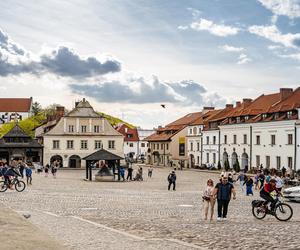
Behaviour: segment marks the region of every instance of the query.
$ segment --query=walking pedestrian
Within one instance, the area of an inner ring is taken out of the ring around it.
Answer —
[[[285,177],[286,173],[286,169],[283,165],[282,170],[282,176]]]
[[[132,165],[129,165],[128,169],[127,172],[128,170],[127,176],[126,180],[127,178],[127,182],[128,180],[132,181],[132,177],[133,171]]]
[[[258,188],[259,183],[258,182],[259,174],[260,174],[257,170],[257,172],[254,178],[255,190],[259,189]]]
[[[30,168],[30,164],[29,166],[27,165],[25,169],[25,170],[26,177],[27,185],[32,185],[32,169]]]
[[[216,198],[217,198],[218,208],[218,216],[217,220],[219,221],[223,219],[224,220],[226,220],[228,211],[228,206],[232,195],[234,200],[235,198],[236,200],[236,193],[233,185],[228,182],[228,178],[227,177],[223,177],[221,182],[216,184],[213,195],[215,199]]]
[[[173,186],[173,191],[177,190],[176,189],[176,176],[175,171],[172,171],[168,176],[167,181],[168,179],[169,184],[168,186],[168,190],[170,190],[172,184]]]
[[[248,176],[244,184],[245,186],[246,184],[246,194],[248,197],[251,193],[253,197],[253,188],[252,190],[253,186],[253,179],[249,176]]]
[[[152,177],[153,169],[151,166],[148,168],[148,177],[151,178]]]
[[[45,177],[48,177],[49,172],[49,168],[50,168],[49,164],[46,164],[44,171],[45,171]]]
[[[239,181],[241,190],[242,190],[243,193],[244,191],[244,183],[247,177],[245,174],[246,173],[240,172],[237,178],[237,181]]]
[[[212,221],[214,212],[214,209],[215,201],[213,197],[214,186],[212,178],[207,181],[207,185],[203,193],[202,200],[203,198],[204,216],[204,220],[207,220],[209,208],[210,208],[210,221]]]
[[[57,169],[58,167],[58,163],[56,162],[54,162],[51,167],[51,171],[53,178],[56,178]]]
[[[18,165],[21,178],[23,179],[24,178],[24,174],[25,164],[21,161],[19,161]]]
[[[276,182],[276,187],[279,192],[281,192],[283,185],[283,181],[281,177],[281,176],[280,172],[279,174],[277,174],[275,178]]]
[[[124,179],[122,180],[125,181],[125,171],[123,167],[121,165],[120,168],[120,178]]]
[[[259,188],[260,189],[264,187],[265,176],[263,172],[264,171],[261,171],[258,177],[258,182],[260,183]]]

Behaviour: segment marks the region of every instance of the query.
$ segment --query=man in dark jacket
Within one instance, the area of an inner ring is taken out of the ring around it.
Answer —
[[[229,203],[232,195],[234,200],[236,197],[236,195],[234,187],[231,183],[228,182],[228,178],[227,177],[223,177],[221,181],[222,182],[217,183],[215,187],[215,189],[213,195],[214,198],[217,198],[218,208],[218,216],[217,220],[221,220],[221,219],[225,220],[227,216],[228,208]]]
[[[176,186],[176,176],[175,171],[172,171],[169,175],[167,179],[168,179],[169,184],[168,186],[168,190],[170,190],[171,186],[172,185],[173,185],[173,189],[175,192],[176,188],[175,190]]]

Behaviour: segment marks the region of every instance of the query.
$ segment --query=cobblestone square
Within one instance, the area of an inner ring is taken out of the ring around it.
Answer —
[[[260,222],[252,216],[251,201],[259,195],[256,190],[254,197],[248,197],[240,191],[240,185],[236,183],[237,199],[230,202],[228,220],[220,222],[215,220],[211,222],[203,220],[202,211],[202,193],[208,178],[219,179],[217,174],[189,170],[177,171],[177,191],[167,191],[167,176],[170,169],[155,168],[151,179],[145,178],[144,182],[87,182],[83,180],[86,172],[79,170],[59,170],[57,180],[50,177],[46,178],[42,175],[33,174],[33,185],[28,187],[22,194],[12,191],[1,193],[0,202],[20,213],[27,212],[31,214],[30,221],[41,229],[41,233],[46,233],[64,245],[66,249],[165,249],[300,249],[299,241],[300,237],[300,204],[290,203],[294,211],[294,217],[288,222],[278,222],[275,217],[268,216]]]

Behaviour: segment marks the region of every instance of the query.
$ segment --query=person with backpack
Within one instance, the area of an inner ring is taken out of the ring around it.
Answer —
[[[26,166],[25,171],[27,183],[27,185],[32,185],[32,168],[31,170],[30,166]]]
[[[168,180],[169,185],[168,186],[168,190],[170,190],[172,184],[173,186],[173,191],[177,190],[176,189],[176,176],[175,171],[172,171],[168,176],[167,180]]]
[[[253,197],[253,192],[252,187],[253,189],[253,183],[254,183],[252,178],[249,176],[248,176],[244,184],[245,186],[246,184],[246,194],[248,197],[251,193],[252,195]]]

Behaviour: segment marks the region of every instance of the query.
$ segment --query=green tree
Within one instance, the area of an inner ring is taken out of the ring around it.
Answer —
[[[230,168],[229,162],[227,158],[224,163],[224,168],[226,172],[228,172]]]
[[[32,104],[32,109],[33,115],[38,115],[42,110],[42,108],[40,104],[41,103],[35,102]]]
[[[240,173],[240,165],[238,160],[238,158],[233,166],[234,171],[238,173],[239,171]]]

